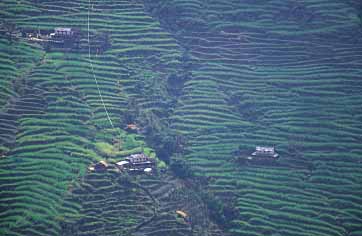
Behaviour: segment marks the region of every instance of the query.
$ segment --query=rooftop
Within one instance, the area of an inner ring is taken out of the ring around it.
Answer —
[[[256,146],[256,147],[255,151],[251,154],[252,157],[248,160],[252,160],[254,156],[255,157],[262,157],[264,158],[269,157],[274,159],[279,157],[279,154],[275,152],[275,148],[273,147]]]
[[[106,161],[102,160],[100,161],[96,164],[101,165],[102,165],[106,167],[108,167],[108,163]]]
[[[186,212],[185,214],[185,212],[180,210],[176,210],[176,214],[184,218],[187,218],[188,216]]]
[[[128,124],[126,128],[128,129],[135,130],[139,129],[139,127],[135,124]]]
[[[55,31],[62,31],[71,32],[72,30],[72,28],[58,27],[53,30]]]
[[[128,164],[130,163],[127,161],[120,161],[116,163],[116,165],[121,166]]]
[[[144,162],[150,163],[154,162],[154,159],[153,159],[149,157],[143,153],[138,153],[140,154],[135,154],[131,155],[125,159],[127,161],[133,164],[142,163],[146,163]]]
[[[256,146],[256,152],[268,152],[273,153],[275,152],[275,148],[274,147],[270,147]]]

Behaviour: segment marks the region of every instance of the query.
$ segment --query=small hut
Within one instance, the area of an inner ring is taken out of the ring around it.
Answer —
[[[131,133],[138,133],[141,129],[135,124],[127,124],[127,127],[126,125],[125,130]]]
[[[100,161],[94,165],[94,170],[97,171],[103,171],[108,170],[106,169],[110,166],[109,165],[106,161],[102,160]]]
[[[175,212],[178,218],[181,218],[185,221],[183,222],[190,223],[189,219],[190,221],[190,219],[187,213],[181,210],[176,210]]]
[[[180,210],[176,210],[176,214],[181,217],[185,219],[188,217],[187,213],[185,213],[185,212]]]

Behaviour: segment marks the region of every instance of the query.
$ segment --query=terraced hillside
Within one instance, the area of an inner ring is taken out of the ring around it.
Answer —
[[[357,1],[226,1],[217,0],[207,1],[183,1],[173,0],[162,4],[148,1],[148,10],[162,22],[162,26],[174,33],[190,54],[192,79],[186,82],[172,118],[172,127],[187,136],[188,142],[185,158],[191,162],[196,173],[211,177],[208,188],[240,211],[234,219],[230,231],[235,235],[361,235],[361,228],[361,135],[361,64],[362,60],[361,27],[361,4]],[[272,166],[236,164],[235,151],[245,154],[250,153],[256,145],[275,145],[281,154],[280,160]]]
[[[222,235],[221,230],[209,220],[207,213],[206,207],[198,197],[195,197],[196,194],[186,188],[184,183],[165,173],[159,176],[139,176],[136,180],[129,176],[125,176],[115,172],[110,172],[106,173],[92,173],[86,176],[82,184],[72,190],[72,194],[67,197],[67,202],[75,207],[81,214],[64,220],[62,224],[62,235],[145,235],[149,236],[158,235]],[[188,213],[188,218],[184,219],[176,214],[176,210],[181,210]]]
[[[80,47],[72,49],[49,47],[27,41],[19,36],[0,34],[0,235],[198,235],[240,235],[357,236],[362,234],[362,146],[361,81],[362,45],[362,7],[360,1],[324,0],[283,1],[275,0],[252,1],[248,0],[170,0],[166,1],[98,0],[50,1],[42,0],[0,1],[0,29],[15,33],[19,30],[48,31],[60,26],[78,28],[81,33]],[[115,171],[87,172],[88,165],[100,160],[113,162],[143,150],[153,153],[148,145],[153,145],[160,157],[172,165],[178,157],[186,162],[195,178],[178,179],[170,170],[151,176],[129,176]],[[281,157],[274,165],[240,163],[237,157],[251,152],[256,145],[275,145]],[[175,150],[162,150],[173,143],[164,134],[177,136],[183,140],[173,157],[167,156]],[[130,122],[137,122],[144,130],[143,134],[131,134],[121,130]],[[93,48],[100,37],[108,43],[104,51]],[[176,209],[188,213],[187,219],[177,216]],[[159,148],[157,140],[164,142]]]
[[[117,186],[116,176],[105,173],[99,175],[86,172],[88,165],[93,162],[109,158],[116,161],[130,154],[140,152],[144,147],[143,136],[125,133],[119,130],[127,124],[122,120],[129,108],[128,104],[130,100],[135,101],[145,111],[159,107],[158,104],[165,101],[158,91],[161,84],[157,82],[173,70],[178,62],[177,58],[181,53],[178,45],[168,33],[160,28],[159,23],[145,13],[142,4],[128,1],[76,1],[72,2],[54,1],[1,1],[1,16],[3,26],[15,25],[17,30],[51,30],[58,26],[67,26],[79,28],[82,36],[80,50],[71,50],[31,44],[22,39],[2,35],[1,42],[2,77],[1,84],[1,157],[0,198],[1,213],[0,229],[1,235],[65,235],[114,234],[121,235],[126,232],[142,235],[160,235],[164,232],[175,232],[182,229],[177,235],[189,235],[196,230],[186,223],[179,220],[172,206],[178,206],[177,202],[168,209],[161,208],[155,218],[155,232],[142,232],[143,227],[135,227],[143,220],[151,216],[154,203],[149,206],[151,199],[144,196],[140,188],[152,188],[153,183],[139,183],[134,193],[121,182]],[[101,53],[91,47],[90,54],[83,47],[88,45],[87,29],[90,33],[90,46],[95,35],[108,35],[111,46],[107,51]],[[96,210],[97,200],[104,195],[105,209]],[[121,203],[113,208],[114,194],[119,193]],[[162,224],[167,221],[169,226],[159,233],[157,224]],[[121,143],[121,150],[113,150],[113,142]],[[105,218],[93,217],[94,212],[102,211]],[[174,192],[171,185],[163,190]],[[129,210],[124,211],[124,204],[129,204]],[[83,186],[94,186],[97,190],[92,190]],[[79,224],[80,231],[72,226]],[[162,204],[169,203],[164,199]],[[104,231],[103,225],[109,229]]]

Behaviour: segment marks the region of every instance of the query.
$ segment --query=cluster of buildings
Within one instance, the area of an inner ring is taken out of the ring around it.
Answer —
[[[137,154],[133,154],[125,158],[125,159],[114,164],[110,164],[103,160],[90,166],[88,171],[104,171],[110,169],[115,169],[119,171],[124,171],[132,173],[153,173],[156,169],[156,162],[155,158],[152,158],[143,153],[139,153]],[[279,157],[279,154],[276,152],[274,147],[269,147],[257,146],[254,152],[251,153],[251,155],[238,157],[244,161],[252,163],[268,163],[276,161]]]
[[[139,153],[141,154],[134,154],[127,157],[126,157],[124,161],[117,162],[116,165],[120,170],[135,171],[139,172],[142,171],[147,173],[151,172],[155,169],[156,165],[155,159],[147,156],[143,153]]]
[[[58,43],[73,42],[78,41],[79,39],[80,32],[79,31],[72,28],[70,28],[58,27],[53,29],[55,30],[51,33],[48,32],[44,33],[39,32],[41,31],[36,32],[32,32],[24,33],[26,35],[24,35],[29,41],[42,42]]]
[[[98,162],[99,163],[94,164],[89,167],[89,171],[105,171],[109,169],[113,169],[115,168],[120,171],[125,171],[133,173],[153,173],[156,169],[156,162],[154,158],[149,157],[143,153],[138,153],[140,154],[134,154],[127,157],[125,159],[114,164],[110,164],[103,160]]]

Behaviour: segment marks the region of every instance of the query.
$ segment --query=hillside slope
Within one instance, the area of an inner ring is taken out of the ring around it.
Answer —
[[[236,235],[357,236],[362,235],[362,77],[362,34],[361,5],[358,1],[324,0],[287,1],[271,0],[254,1],[224,0],[178,0],[158,1],[148,0],[94,1],[9,0],[0,2],[0,21],[5,31],[50,31],[59,26],[78,28],[81,33],[79,47],[73,49],[50,47],[28,42],[23,38],[0,34],[0,235],[124,235],[145,236],[180,235],[209,236]],[[153,149],[172,169],[153,176],[142,175],[130,176],[112,171],[98,173],[86,171],[89,165],[100,160],[117,161],[130,154],[146,151],[153,154]],[[272,165],[240,163],[237,156],[249,154],[256,145],[275,145],[281,157]],[[142,134],[127,133],[122,129],[130,122],[136,122],[144,129]],[[177,209],[189,214],[187,221],[176,214]],[[104,40],[104,50],[97,49],[99,39]],[[187,175],[179,174],[186,168]]]
[[[171,118],[172,128],[184,134],[188,142],[184,157],[191,163],[196,173],[208,176],[210,180],[208,189],[239,211],[234,217],[230,232],[234,235],[361,235],[361,228],[361,137],[361,64],[362,60],[361,21],[361,4],[357,1],[322,1],[317,0],[295,1],[223,1],[219,0],[205,1],[197,0],[183,1],[173,0],[163,4],[148,0],[147,10],[158,18],[164,27],[175,34],[180,44],[186,48],[190,59],[192,78],[185,83],[182,95]],[[280,152],[282,158],[274,165],[250,165],[234,162],[238,154],[248,155],[256,145],[275,145]]]
[[[158,107],[164,100],[157,92],[159,81],[173,71],[180,55],[180,48],[170,34],[160,28],[159,23],[146,14],[142,4],[128,1],[76,1],[72,2],[54,1],[1,1],[1,17],[3,26],[15,25],[17,30],[38,31],[51,31],[58,26],[76,27],[81,33],[80,47],[74,49],[43,46],[27,42],[23,39],[2,35],[1,42],[2,77],[1,84],[1,146],[0,208],[0,235],[122,235],[127,232],[139,235],[161,235],[167,233],[178,235],[190,235],[200,231],[178,218],[175,211],[182,209],[195,212],[195,216],[203,213],[202,218],[208,221],[207,210],[197,211],[198,207],[205,208],[200,200],[194,200],[193,206],[188,205],[183,183],[176,180],[168,183],[167,179],[174,178],[169,174],[149,180],[140,176],[123,182],[121,173],[88,173],[87,168],[90,164],[103,159],[120,160],[127,155],[142,151],[145,145],[143,135],[129,134],[121,130],[126,125],[124,118],[131,100],[145,111]],[[99,35],[108,37],[110,46],[103,52],[94,49],[93,42]],[[152,199],[144,195],[144,191],[152,192],[164,185],[163,189]],[[87,35],[88,27],[92,49],[89,56]],[[121,143],[121,150],[112,151],[114,142]],[[211,223],[202,228],[210,228],[210,232],[219,232]],[[161,230],[158,225],[166,222],[167,226]],[[151,84],[154,90],[143,93]],[[150,220],[149,225],[138,225]],[[192,226],[199,225],[195,219]],[[148,227],[149,233],[143,228]]]

